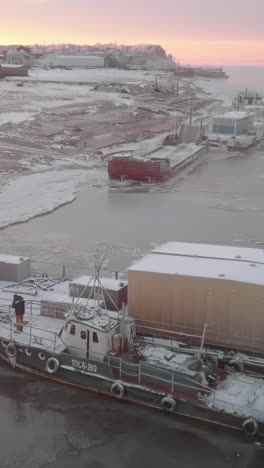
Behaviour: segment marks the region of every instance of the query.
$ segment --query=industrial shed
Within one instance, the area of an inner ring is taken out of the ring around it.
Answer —
[[[103,287],[101,301],[104,302],[107,309],[116,311],[122,309],[123,303],[127,304],[127,282],[112,278],[100,278],[100,282],[102,289]],[[98,291],[94,281],[94,277],[88,276],[82,276],[73,280],[69,285],[69,293],[70,297],[79,298],[94,299],[94,290],[97,294],[101,292]]]
[[[0,281],[9,281],[17,283],[23,281],[31,276],[31,263],[30,258],[22,257],[15,256],[11,255],[0,254]]]
[[[176,243],[171,242],[161,246],[130,267],[128,271],[128,303],[130,315],[136,318],[139,325],[150,326],[157,335],[162,331],[190,333],[194,335],[200,335],[207,322],[206,342],[209,344],[253,351],[264,351],[264,250],[255,249],[197,244]]]
[[[0,78],[3,78],[11,76],[22,76],[24,77],[29,76],[29,67],[27,66],[15,65],[11,64],[13,65],[0,65]]]
[[[244,111],[231,111],[224,114],[213,117],[213,126],[212,130],[214,134],[233,135],[238,135],[248,131],[250,126],[250,121],[251,115]]]
[[[43,65],[60,68],[64,67],[77,68],[103,68],[105,65],[104,57],[97,56],[93,56],[85,55],[87,56],[75,55],[52,55],[46,56],[43,60]]]

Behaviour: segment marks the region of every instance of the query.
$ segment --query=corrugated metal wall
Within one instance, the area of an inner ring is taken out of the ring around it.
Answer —
[[[213,133],[230,134],[236,134],[234,133],[240,134],[248,130],[249,126],[249,119],[248,117],[241,119],[226,119],[218,117],[213,118]]]
[[[203,329],[206,321],[208,325],[207,342],[225,346],[241,348],[253,350],[259,349],[264,351],[264,286],[254,285],[219,279],[212,279],[143,272],[129,271],[128,305],[130,315],[141,320],[151,322],[153,328],[160,328],[173,331],[182,331],[195,334]]]

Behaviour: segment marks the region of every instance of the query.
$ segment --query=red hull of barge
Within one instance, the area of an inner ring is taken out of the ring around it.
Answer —
[[[167,180],[170,176],[170,169],[169,164],[165,160],[161,161],[157,160],[158,161],[149,160],[151,161],[141,161],[136,159],[120,158],[114,158],[108,161],[108,174],[111,179],[126,180],[126,179],[143,182],[161,182]]]
[[[147,159],[121,156],[113,157],[108,161],[108,174],[111,179],[124,180],[130,180],[142,182],[161,182],[165,181],[176,174],[184,168],[192,163],[196,160],[201,159],[204,155],[208,153],[208,146],[199,146],[197,150],[178,161],[172,161],[168,158],[154,158]]]

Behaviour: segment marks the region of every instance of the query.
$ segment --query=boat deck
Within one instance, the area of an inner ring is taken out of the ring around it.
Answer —
[[[62,320],[53,318],[45,317],[38,314],[32,314],[25,313],[23,331],[17,331],[16,326],[15,313],[8,315],[0,312],[0,334],[2,338],[8,341],[14,341],[21,344],[43,349],[43,350],[54,351],[58,353],[62,352],[65,348],[65,346],[57,335],[61,330],[64,324]]]
[[[237,373],[229,376],[223,381],[219,385],[213,394],[208,397],[207,402],[210,407],[230,413],[242,415],[246,417],[254,417],[259,421],[264,422],[264,379],[256,378]]]
[[[152,159],[152,160],[161,159],[169,159],[171,167],[175,167],[178,164],[186,160],[189,156],[194,155],[203,148],[203,146],[194,144],[182,144],[175,146],[165,146],[154,152],[145,157],[147,160]]]

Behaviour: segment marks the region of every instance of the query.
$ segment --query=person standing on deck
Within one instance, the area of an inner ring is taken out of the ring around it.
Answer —
[[[23,330],[23,321],[25,310],[25,302],[23,297],[18,295],[14,294],[13,298],[12,307],[13,308],[15,309],[16,319],[16,323],[17,331],[22,332]]]

